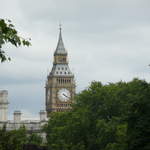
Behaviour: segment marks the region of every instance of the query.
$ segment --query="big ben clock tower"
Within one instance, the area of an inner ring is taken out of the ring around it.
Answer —
[[[60,25],[60,30],[58,42],[56,49],[54,53],[54,57],[53,66],[51,70],[51,71],[47,77],[46,88],[46,108],[47,114],[51,113],[52,112],[57,112],[66,111],[70,109],[71,109],[71,104],[72,104],[75,93],[75,85],[74,76],[70,70],[68,64],[68,60],[67,56],[68,54],[64,46],[64,44],[62,38],[61,27]]]

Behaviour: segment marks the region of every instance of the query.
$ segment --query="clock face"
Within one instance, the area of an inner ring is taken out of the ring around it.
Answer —
[[[64,88],[60,89],[58,92],[58,96],[59,100],[64,101],[62,102],[67,102],[70,98],[70,94],[69,90],[68,90]]]

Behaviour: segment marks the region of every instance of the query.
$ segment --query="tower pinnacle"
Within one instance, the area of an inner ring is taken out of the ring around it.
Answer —
[[[54,55],[66,55],[67,53],[66,49],[65,49],[62,37],[62,31],[61,33],[62,27],[61,26],[63,25],[59,24],[59,31],[60,29],[59,33],[59,37],[56,49]]]
[[[61,33],[62,28],[62,24],[60,22],[59,25],[59,29]]]

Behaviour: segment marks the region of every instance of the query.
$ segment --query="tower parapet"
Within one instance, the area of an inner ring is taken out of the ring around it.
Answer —
[[[8,100],[8,91],[6,90],[0,90],[0,121],[2,122],[6,122],[8,117],[8,103],[9,105]]]

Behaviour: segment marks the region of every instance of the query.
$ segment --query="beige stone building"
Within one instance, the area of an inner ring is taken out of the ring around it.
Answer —
[[[8,131],[11,130],[19,129],[20,127],[25,126],[28,131],[32,131],[31,130],[35,132],[40,133],[41,131],[42,126],[46,123],[47,123],[46,111],[42,110],[39,113],[39,118],[41,119],[37,120],[24,120],[22,119],[22,115],[21,111],[14,111],[14,116],[13,120],[9,120],[8,117],[8,103],[9,105],[8,96],[8,91],[4,90],[0,90],[0,128],[2,128],[4,124],[6,127],[6,128]]]

